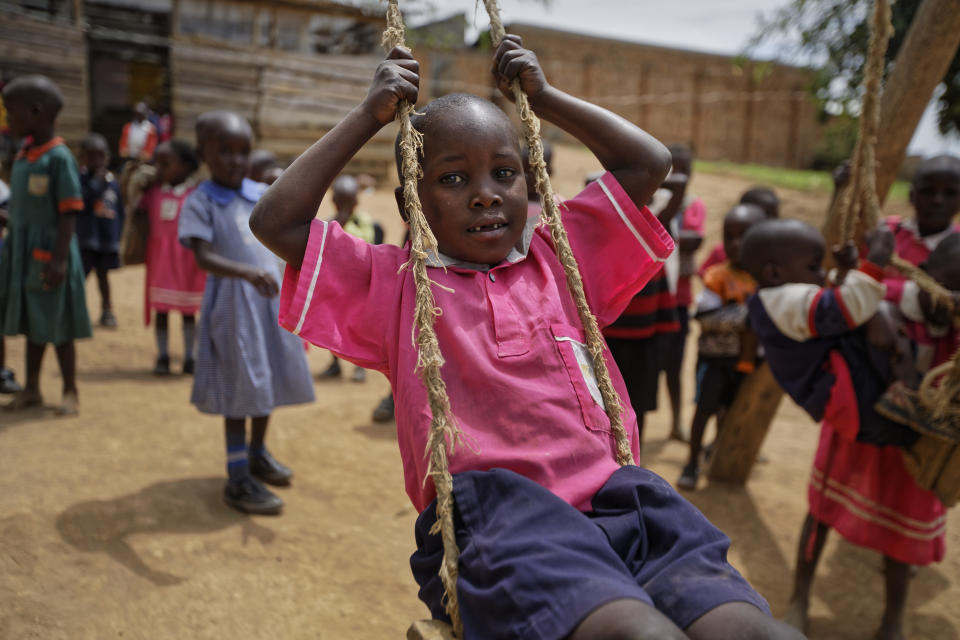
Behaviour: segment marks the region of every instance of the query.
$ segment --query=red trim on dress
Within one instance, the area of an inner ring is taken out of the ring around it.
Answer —
[[[808,310],[808,328],[811,338],[815,338],[818,336],[815,323],[815,319],[816,311],[823,293],[823,288],[817,292]]]

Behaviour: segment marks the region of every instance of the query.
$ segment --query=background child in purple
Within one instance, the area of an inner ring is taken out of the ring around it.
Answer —
[[[119,183],[108,169],[110,158],[108,143],[102,135],[91,132],[80,143],[80,177],[85,209],[77,216],[76,233],[80,247],[85,277],[95,270],[101,299],[101,312],[99,324],[104,327],[116,328],[117,321],[112,309],[111,295],[108,277],[108,271],[119,268],[119,244],[124,221],[124,211]]]
[[[193,250],[198,265],[208,273],[201,313],[196,370],[191,400],[201,412],[225,416],[228,481],[224,490],[225,503],[241,511],[262,514],[279,514],[283,501],[254,478],[279,486],[290,484],[293,471],[276,461],[267,449],[264,440],[271,412],[278,406],[314,401],[313,388],[301,341],[277,327],[279,266],[275,257],[253,237],[248,224],[250,214],[265,185],[245,178],[253,133],[247,121],[232,112],[210,112],[202,115],[197,124],[198,148],[210,171],[211,179],[200,184],[185,200],[179,219],[179,239],[183,245]],[[251,419],[251,436],[248,446],[245,425],[248,415]]]
[[[508,117],[487,101],[455,93],[420,108],[413,124],[424,134],[419,192],[424,214],[440,245],[429,261],[441,310],[435,329],[446,361],[443,371],[451,406],[468,443],[450,456],[460,533],[460,609],[467,636],[592,639],[624,637],[693,638],[759,638],[798,637],[765,614],[766,604],[724,560],[728,541],[660,478],[638,467],[615,465],[608,417],[590,388],[596,377],[583,353],[582,330],[546,231],[536,229],[537,218],[529,218],[518,136]],[[379,67],[366,100],[289,167],[257,205],[250,226],[288,265],[281,301],[283,325],[350,360],[388,374],[396,396],[398,433],[409,495],[421,513],[417,527],[418,550],[410,561],[433,616],[444,617],[438,576],[439,536],[428,534],[435,517],[423,450],[430,419],[425,390],[415,375],[417,353],[410,341],[415,294],[410,270],[397,272],[410,253],[388,245],[374,247],[346,235],[337,225],[315,219],[316,210],[334,177],[365,142],[394,118],[400,100],[416,101],[420,69],[408,51],[396,47]],[[499,89],[510,99],[512,79],[518,78],[537,114],[566,129],[590,148],[609,172],[561,207],[574,253],[578,254],[588,300],[601,325],[611,323],[672,250],[672,241],[650,212],[635,205],[648,202],[670,167],[665,147],[625,120],[547,84],[535,55],[508,35],[497,50],[494,67]],[[610,378],[622,395],[625,385],[614,369]],[[627,409],[626,426],[630,431],[635,419]]]

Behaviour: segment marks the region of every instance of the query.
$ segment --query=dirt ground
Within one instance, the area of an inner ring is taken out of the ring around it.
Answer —
[[[411,621],[426,616],[406,562],[413,548],[414,511],[404,493],[394,425],[372,425],[370,411],[389,389],[384,377],[373,373],[365,384],[343,381],[316,383],[317,403],[275,412],[268,441],[276,456],[296,470],[294,486],[281,492],[287,507],[282,517],[245,517],[223,505],[224,457],[221,418],[200,415],[188,402],[191,378],[177,375],[161,379],[150,374],[155,352],[151,331],[142,325],[143,273],[139,266],[116,271],[112,279],[120,329],[96,329],[94,339],[78,343],[81,416],[58,420],[49,408],[0,417],[0,638],[400,638]],[[689,496],[733,541],[730,558],[781,615],[790,592],[796,542],[806,507],[806,483],[818,433],[817,426],[786,400],[761,453],[765,457],[746,486],[713,484]],[[880,556],[832,537],[827,546],[813,594],[811,639],[869,639],[880,619],[883,595]],[[950,513],[947,556],[942,564],[920,569],[910,588],[908,638],[960,639],[960,513]],[[648,422],[644,464],[674,481],[685,457],[685,445],[668,441],[666,400]],[[698,174],[691,189],[705,199],[711,215],[708,232],[716,239],[720,216],[750,184],[734,178]],[[585,174],[599,167],[584,150],[560,148],[556,160],[558,193],[577,193]],[[400,242],[401,232],[389,187],[363,197],[360,205],[388,225],[388,241]],[[819,220],[826,206],[826,195],[781,191],[784,215]],[[48,406],[59,400],[59,378],[52,354],[48,354],[42,384]],[[23,339],[7,339],[8,361],[22,378]],[[313,348],[308,356],[314,373],[327,366],[329,355]],[[179,323],[170,327],[175,369],[179,370]],[[87,302],[95,317],[99,313],[99,297],[91,279]],[[687,424],[694,411],[689,401],[684,408]]]

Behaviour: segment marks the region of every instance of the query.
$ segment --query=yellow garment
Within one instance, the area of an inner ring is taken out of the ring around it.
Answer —
[[[343,226],[344,231],[373,245],[375,238],[375,230],[374,221],[368,216],[361,212],[355,212]]]

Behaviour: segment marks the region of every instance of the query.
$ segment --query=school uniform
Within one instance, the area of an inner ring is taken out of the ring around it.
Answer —
[[[765,609],[765,603],[724,560],[728,540],[660,478],[639,467],[620,468],[615,461],[615,442],[586,349],[582,326],[547,231],[531,216],[520,243],[496,266],[470,264],[433,254],[429,262],[439,314],[434,327],[445,362],[442,370],[453,416],[464,437],[450,457],[459,530],[461,614],[470,637],[562,638],[594,608],[619,597],[636,597],[673,612],[681,625],[724,601],[743,600]],[[416,374],[418,354],[411,340],[416,295],[407,250],[387,245],[373,246],[349,236],[333,223],[313,221],[301,269],[287,268],[281,295],[281,325],[357,365],[382,371],[390,380],[396,402],[397,431],[408,496],[421,514],[417,524],[419,549],[410,560],[424,600],[436,618],[444,618],[438,584],[438,537],[426,533],[434,519],[435,488],[429,477],[426,450],[431,419],[426,390]],[[601,327],[611,325],[674,249],[669,235],[647,209],[639,211],[609,172],[561,207],[571,245],[580,265],[587,299]],[[637,571],[668,555],[673,547],[684,562],[662,564],[659,585],[648,585]],[[623,417],[635,457],[639,454],[635,414],[627,406]],[[623,398],[627,390],[608,350],[604,353],[614,387]],[[595,517],[611,514],[610,528],[619,542],[610,541]],[[716,588],[692,586],[709,574]],[[605,486],[614,497],[605,501]]]
[[[832,289],[809,284],[793,283],[762,289],[749,301],[750,323],[764,348],[772,374],[787,394],[817,422],[827,419],[848,439],[876,445],[910,446],[918,438],[915,432],[878,414],[872,407],[892,382],[888,356],[868,344],[863,326],[875,313],[884,296],[883,270],[875,265],[862,261],[859,269],[848,272],[842,285]]]
[[[960,225],[952,224],[942,231],[938,233],[925,236],[921,236],[914,219],[904,219],[898,216],[885,217],[884,222],[894,235],[895,247],[895,254],[914,265],[922,264],[943,239],[949,235],[960,231]],[[884,270],[883,279],[887,289],[885,299],[894,303],[899,303],[905,287],[915,286],[904,274],[891,265]]]
[[[42,273],[52,258],[56,244],[59,215],[82,211],[83,203],[77,166],[73,157],[61,138],[57,137],[40,146],[25,146],[16,157],[11,174],[11,195],[8,207],[9,220],[6,239],[0,258],[0,333],[7,335],[25,334],[32,343],[59,345],[71,340],[92,336],[92,331],[86,307],[83,270],[78,243],[75,236],[70,239],[64,280],[58,287],[49,290],[44,287]]]
[[[701,323],[701,332],[698,341],[698,359],[696,373],[697,386],[696,399],[700,403],[703,393],[710,392],[721,406],[729,406],[733,401],[746,374],[753,371],[754,360],[741,360],[741,336],[748,326],[746,301],[756,289],[756,282],[749,274],[726,261],[707,269],[703,275],[704,287],[698,296],[695,317]]]
[[[262,296],[251,283],[239,278],[226,278],[208,274],[200,317],[195,373],[191,401],[201,412],[235,418],[267,416],[278,406],[310,402],[314,400],[314,390],[301,342],[277,326],[278,300]],[[256,266],[280,278],[279,266],[276,257],[254,237],[249,228],[249,218],[255,204],[267,186],[245,178],[240,189],[233,190],[208,180],[200,184],[186,199],[180,214],[178,234],[180,242],[188,248],[194,238],[209,242],[216,253],[227,259]]]
[[[899,447],[870,445],[850,439],[847,425],[829,414],[824,418],[808,491],[808,499],[813,517],[833,528],[851,543],[874,550],[904,563],[922,566],[941,561],[945,555],[947,510],[933,492],[919,487],[904,463],[903,452]],[[930,328],[914,302],[907,307],[906,332],[916,347],[917,370],[923,372],[948,360],[960,346],[960,333],[954,328]]]
[[[94,269],[119,269],[119,244],[124,221],[124,211],[120,186],[113,174],[109,172],[103,177],[98,176],[85,169],[80,175],[81,187],[84,207],[82,212],[78,214],[76,224],[76,234],[81,253],[81,258],[85,275]]]
[[[144,317],[145,323],[149,326],[153,311],[166,313],[175,310],[187,315],[196,315],[202,303],[207,274],[197,265],[193,252],[178,241],[178,229],[180,214],[184,202],[193,189],[192,185],[183,183],[173,187],[166,185],[154,185],[145,192],[139,207],[146,212],[149,222],[149,231],[145,248],[145,263],[146,267]]]

